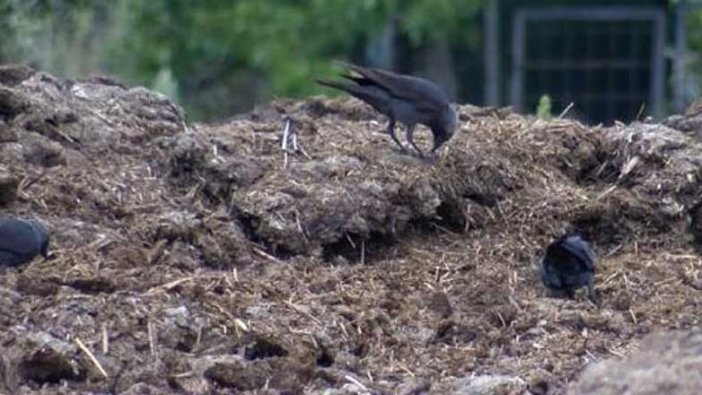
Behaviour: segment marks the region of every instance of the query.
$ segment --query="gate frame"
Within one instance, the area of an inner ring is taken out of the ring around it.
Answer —
[[[524,75],[525,51],[527,39],[527,21],[550,21],[567,20],[590,21],[650,21],[654,23],[652,34],[653,48],[650,60],[651,70],[650,82],[651,88],[649,98],[650,115],[657,118],[663,115],[665,61],[664,57],[666,13],[664,9],[659,7],[526,7],[517,9],[512,20],[512,52],[510,94],[511,104],[516,111],[524,111],[525,100],[524,95]]]

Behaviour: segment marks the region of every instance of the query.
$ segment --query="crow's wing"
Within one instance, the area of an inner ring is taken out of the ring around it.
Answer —
[[[46,257],[48,253],[48,249],[50,237],[50,231],[40,222],[35,219],[31,219],[27,221],[33,229],[35,233],[39,253]]]
[[[576,257],[588,270],[595,271],[595,261],[594,256],[587,242],[578,236],[569,236],[562,241],[561,246],[570,253]]]
[[[20,255],[26,255],[36,252],[38,248],[38,238],[34,228],[29,224],[25,222],[16,220],[4,220],[0,222],[0,251],[5,251],[14,253]]]
[[[4,266],[11,267],[17,266],[27,261],[26,256],[15,254],[16,253],[0,250],[0,266]]]
[[[356,84],[324,80],[317,80],[318,83],[325,86],[346,92],[359,99],[369,104],[377,110],[384,114],[388,115],[390,112],[388,107],[390,100],[389,94],[381,88],[371,84],[366,84],[362,83]]]
[[[554,269],[550,256],[547,255],[542,258],[540,267],[539,272],[542,282],[549,288],[559,288],[563,285],[559,275]]]
[[[367,85],[371,82],[386,90],[391,95],[399,99],[410,102],[420,111],[432,115],[443,109],[449,102],[448,97],[439,86],[432,82],[421,78],[399,74],[384,70],[364,67],[346,63],[346,67],[362,76],[367,81],[359,81],[360,79],[356,77],[347,77],[363,85]]]

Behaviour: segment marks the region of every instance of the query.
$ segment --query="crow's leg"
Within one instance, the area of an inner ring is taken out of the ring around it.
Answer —
[[[546,293],[547,297],[552,298],[561,297],[562,295],[561,293],[555,290],[550,288],[546,288]]]
[[[441,141],[443,142],[438,142],[437,140],[437,136],[432,130],[432,133],[434,133],[433,140],[434,138],[434,145],[432,149],[431,148],[431,153],[435,153],[445,142],[445,140]]]
[[[396,135],[395,134],[395,121],[394,119],[390,119],[387,130],[387,132],[391,137],[395,143],[399,146],[402,151],[402,152],[406,152],[405,148],[398,139]]]
[[[413,135],[414,131],[416,125],[412,124],[408,124],[406,127],[406,139],[411,145],[418,153],[420,157],[423,157],[423,153],[420,148],[416,145],[413,139]]]

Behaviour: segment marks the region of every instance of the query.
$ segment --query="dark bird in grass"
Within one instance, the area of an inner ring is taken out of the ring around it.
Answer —
[[[40,253],[45,259],[48,257],[49,239],[49,232],[46,227],[36,220],[4,219],[0,219],[0,266],[5,266],[12,267],[21,265],[30,261]]]
[[[578,235],[566,235],[560,237],[548,246],[541,263],[541,278],[546,287],[560,293],[564,293],[572,299],[576,290],[582,287],[587,287],[589,299],[599,306],[595,293],[594,286],[595,260],[591,249],[587,242]]]
[[[406,127],[406,139],[422,157],[423,153],[415,143],[413,137],[416,124],[423,124],[431,129],[433,136],[433,147],[431,151],[434,152],[452,137],[457,127],[458,117],[445,92],[437,85],[429,80],[379,69],[363,67],[351,64],[345,64],[348,70],[352,72],[341,76],[349,81],[339,81],[317,80],[320,84],[346,92],[370,105],[378,111],[389,117],[387,132],[401,149],[406,150],[395,135],[395,126],[396,122],[404,123]]]

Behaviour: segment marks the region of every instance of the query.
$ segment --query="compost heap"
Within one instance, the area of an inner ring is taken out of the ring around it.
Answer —
[[[425,160],[398,152],[384,131],[384,118],[354,99],[278,101],[220,124],[187,124],[182,110],[160,94],[101,77],[78,81],[63,80],[19,66],[0,67],[0,208],[2,216],[38,216],[53,230],[52,257],[17,269],[0,269],[0,393],[32,394],[103,392],[122,393],[433,393],[466,392],[482,386],[506,393],[562,393],[591,362],[628,354],[647,333],[668,329],[686,329],[700,324],[702,220],[702,146],[696,112],[668,119],[667,125],[642,123],[591,128],[569,119],[538,120],[499,109],[460,107],[460,129],[438,155]],[[537,265],[545,246],[566,229],[579,229],[591,242],[598,258],[596,286],[603,303],[599,310],[580,293],[574,301],[549,297],[538,278]],[[422,128],[417,139],[426,150],[430,145],[430,132]],[[286,155],[280,146],[285,129],[290,137]]]

